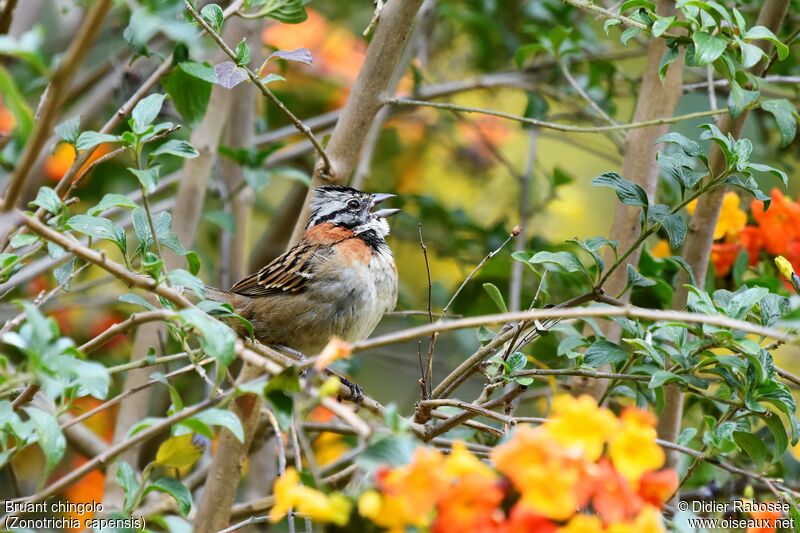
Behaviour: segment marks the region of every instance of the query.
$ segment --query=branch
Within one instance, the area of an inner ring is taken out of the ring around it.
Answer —
[[[260,91],[267,98],[290,120],[297,130],[307,138],[313,145],[323,162],[322,169],[325,174],[330,173],[332,168],[331,162],[322,146],[308,127],[301,121],[284,105],[248,66],[239,67],[244,69],[252,82]],[[194,8],[188,0],[185,0],[184,4],[187,10],[194,19],[219,46],[232,61],[236,62],[236,54],[207,23]]]
[[[34,120],[35,126],[13,173],[9,179],[2,205],[0,205],[0,212],[7,212],[15,208],[24,184],[52,129],[60,111],[68,87],[101,27],[106,14],[113,4],[112,0],[97,0],[89,10],[76,36],[55,71],[41,98]]]
[[[708,110],[670,117],[659,118],[624,124],[586,127],[544,121],[504,112],[481,108],[461,106],[452,103],[430,102],[415,99],[393,98],[386,98],[384,101],[387,105],[429,107],[451,111],[469,113],[477,113],[506,119],[546,129],[552,129],[557,131],[577,133],[599,133],[644,128],[652,126],[677,123],[688,120],[724,114],[728,113],[728,108],[723,108],[716,110]]]
[[[649,33],[651,31],[648,26],[641,22],[614,12],[589,2],[582,0],[561,0],[565,3],[584,11],[598,15],[606,18],[620,20],[624,25],[642,30]],[[669,38],[676,38],[680,36],[665,31],[661,36]]]
[[[122,265],[107,258],[104,253],[99,252],[82,245],[75,239],[60,233],[47,226],[37,219],[22,212],[16,211],[22,223],[39,236],[60,246],[72,254],[98,266],[109,272],[119,279],[126,282],[130,286],[140,288],[156,294],[183,308],[192,307],[192,303],[176,291],[163,285],[159,285],[151,278],[137,275],[129,271]]]

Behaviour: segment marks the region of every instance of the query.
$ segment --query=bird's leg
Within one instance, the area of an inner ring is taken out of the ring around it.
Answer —
[[[340,383],[348,387],[350,394],[346,396],[338,395],[336,400],[340,402],[345,401],[350,401],[355,403],[358,408],[363,401],[364,397],[362,388],[357,384],[351,381],[341,374],[326,367],[325,372],[330,375],[338,377]]]

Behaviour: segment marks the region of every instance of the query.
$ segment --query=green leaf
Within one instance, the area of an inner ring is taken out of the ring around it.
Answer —
[[[607,364],[613,364],[621,362],[625,360],[629,357],[629,352],[617,344],[604,340],[597,340],[591,344],[584,354],[584,364],[595,369]]]
[[[238,67],[233,61],[225,61],[214,66],[214,70],[217,81],[224,88],[230,89],[236,86],[240,83],[248,79],[248,75],[245,69]]]
[[[284,77],[274,73],[269,73],[268,75],[263,78],[261,78],[262,83],[266,85],[278,81],[286,81]]]
[[[201,9],[200,14],[205,21],[215,32],[219,33],[222,28],[224,20],[224,14],[222,8],[216,4],[212,3],[205,6]]]
[[[773,437],[774,443],[772,450],[772,464],[776,463],[781,460],[788,448],[789,440],[784,426],[779,416],[771,411],[766,414],[758,415],[765,424]]]
[[[594,178],[591,183],[592,186],[601,187],[608,187],[614,190],[621,202],[627,205],[646,207],[649,205],[647,194],[641,186],[624,178],[618,174],[613,172],[608,172]]]
[[[692,39],[695,48],[694,61],[694,66],[705,66],[711,64],[719,58],[725,50],[727,46],[727,40],[723,37],[712,35],[703,31],[695,31],[692,35]]]
[[[78,139],[80,124],[80,116],[76,116],[59,124],[55,128],[55,133],[63,140],[74,145]]]
[[[770,113],[774,116],[780,133],[782,146],[785,147],[794,140],[797,132],[797,110],[793,104],[785,99],[776,99],[761,102],[761,109]]]
[[[169,95],[173,104],[187,125],[192,126],[199,124],[206,112],[212,89],[212,83],[216,83],[216,76],[212,68],[198,63],[193,63],[198,67],[192,67],[188,69],[197,72],[203,71],[205,76],[210,76],[212,81],[187,73],[183,65],[190,62],[183,62],[161,81],[162,85]]]
[[[622,46],[626,46],[629,41],[641,33],[641,29],[637,27],[630,27],[625,29],[621,35],[620,39]]]
[[[134,305],[138,305],[144,307],[149,310],[156,310],[156,307],[146,300],[140,296],[136,294],[132,293],[127,293],[119,296],[119,301],[130,304]]]
[[[202,63],[194,61],[183,61],[178,64],[178,68],[189,75],[212,84],[219,83],[215,72],[213,66],[206,63]]]
[[[667,17],[658,17],[656,21],[653,24],[651,29],[653,37],[659,37],[665,33],[676,19],[676,16],[671,16]]]
[[[133,209],[137,207],[137,204],[125,196],[117,193],[108,193],[103,196],[100,202],[93,207],[87,210],[87,215],[96,216],[114,207],[124,207]]]
[[[183,309],[179,315],[187,325],[191,327],[199,336],[201,347],[208,355],[216,359],[224,366],[228,366],[235,358],[234,346],[236,341],[236,335],[228,326],[197,309]]]
[[[621,20],[611,18],[613,19],[608,19],[604,22],[603,29],[605,33],[608,37],[609,31],[611,27],[620,25],[622,22]]]
[[[268,62],[275,59],[280,59],[293,62],[299,62],[310,66],[314,64],[314,59],[310,51],[306,48],[299,48],[291,50],[278,50],[269,55],[266,61]]]
[[[744,90],[735,80],[731,80],[730,85],[730,92],[727,101],[731,117],[734,119],[738,118],[747,108],[757,102],[760,95],[759,91]]]
[[[682,376],[665,370],[659,370],[654,372],[648,384],[648,388],[653,389],[657,388],[669,383],[684,383],[685,381]]]
[[[10,241],[10,245],[13,249],[17,249],[25,247],[30,245],[38,241],[39,237],[35,235],[31,234],[23,233],[18,233],[13,236]]]
[[[187,271],[182,269],[173,269],[167,274],[167,278],[174,286],[188,289],[195,293],[198,297],[203,298],[205,297],[205,285],[201,280]]]
[[[764,462],[768,455],[768,451],[761,439],[754,434],[742,431],[734,431],[733,436],[734,440],[739,447],[741,449],[745,452],[755,465],[760,467]]]
[[[483,283],[483,288],[501,312],[505,313],[508,312],[508,308],[500,291],[494,284],[490,283]]]
[[[680,53],[679,48],[676,43],[675,45],[669,46],[666,52],[662,56],[660,60],[659,67],[659,78],[663,81],[665,78],[669,65],[673,63],[678,59]]]
[[[156,166],[141,170],[130,167],[126,169],[137,178],[140,184],[148,194],[153,193],[156,189],[159,180],[160,166]]]
[[[555,252],[543,251],[539,251],[527,261],[531,264],[541,264],[549,270],[562,270],[571,273],[579,272],[584,274],[587,278],[591,279],[589,273],[580,261],[573,253],[564,251]]]
[[[742,65],[746,70],[756,65],[766,55],[762,49],[758,46],[746,43],[738,40],[741,53],[741,61]]]
[[[122,228],[116,226],[111,220],[101,217],[86,215],[73,215],[67,222],[68,227],[95,238],[113,241],[123,254],[127,254],[127,244],[125,232]]]
[[[656,140],[653,144],[668,143],[677,144],[689,157],[697,157],[703,155],[703,151],[699,143],[686,137],[680,133],[674,132],[670,132],[663,135]]]
[[[650,279],[645,277],[637,271],[637,269],[632,265],[628,263],[627,268],[628,284],[632,287],[647,287],[655,285],[656,281]]]
[[[170,139],[154,150],[150,155],[151,158],[155,158],[161,155],[172,155],[187,159],[192,159],[198,157],[199,154],[195,147],[186,141],[173,139]]]
[[[307,15],[304,8],[305,0],[266,0],[265,4],[259,13],[260,16],[266,16],[287,24],[297,24],[307,20]]]
[[[123,511],[128,513],[132,510],[140,485],[135,472],[131,466],[126,461],[118,461],[117,466],[116,479],[125,492],[125,497],[123,507]]]
[[[192,417],[190,419],[199,421],[209,426],[219,426],[227,428],[239,442],[244,442],[244,431],[240,420],[233,412],[223,409],[211,408]]]
[[[58,422],[54,416],[34,407],[26,407],[24,409],[28,416],[36,434],[39,446],[41,449],[45,458],[44,477],[46,478],[53,469],[61,460],[66,450],[66,440],[62,432]]]
[[[242,39],[235,49],[235,64],[240,67],[245,67],[250,64],[251,58],[251,52],[246,42],[246,38],[242,38]]]
[[[779,60],[783,60],[789,55],[789,48],[777,38],[773,32],[767,28],[759,25],[760,26],[754,26],[748,30],[745,36],[745,40],[766,40],[770,42],[775,46]]]
[[[40,207],[52,214],[56,215],[61,211],[64,206],[63,203],[56,192],[51,187],[41,186],[35,199],[31,204],[31,205]]]
[[[61,286],[65,292],[69,292],[71,278],[72,276],[77,258],[73,257],[62,265],[54,269],[53,272],[54,277],[59,286]]]
[[[681,246],[685,238],[687,230],[687,226],[681,215],[677,213],[671,213],[669,207],[663,204],[657,204],[652,206],[648,218],[652,222],[659,224],[667,233],[671,248],[676,249]]]
[[[75,144],[77,150],[80,151],[89,150],[103,143],[116,143],[123,140],[120,136],[103,133],[92,131],[83,131],[78,137]]]
[[[161,444],[158,449],[153,464],[171,468],[187,468],[192,466],[201,457],[202,453],[201,447],[197,446],[193,440],[193,434],[187,433],[182,435],[170,437]]]
[[[160,112],[166,95],[156,93],[143,98],[134,108],[132,112],[133,132],[139,135],[143,134],[156,118]]]
[[[155,491],[161,492],[172,496],[178,504],[179,510],[182,516],[187,516],[192,507],[192,499],[190,491],[179,481],[173,478],[166,477],[159,479],[147,487],[144,492],[146,494]]]

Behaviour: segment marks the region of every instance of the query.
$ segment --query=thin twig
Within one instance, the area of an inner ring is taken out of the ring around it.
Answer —
[[[456,105],[452,103],[432,102],[412,99],[398,98],[388,98],[383,101],[386,105],[429,107],[457,112],[484,114],[535,126],[545,129],[550,129],[564,132],[583,133],[600,133],[612,131],[621,131],[648,127],[656,125],[677,123],[682,121],[718,115],[728,113],[728,108],[696,112],[672,117],[667,117],[623,124],[602,126],[585,127],[544,121],[494,110]]]
[[[238,68],[243,68],[252,82],[260,91],[267,98],[286,116],[299,132],[307,138],[312,144],[319,155],[323,163],[322,169],[325,174],[329,174],[332,170],[332,166],[327,154],[318,140],[309,127],[301,121],[285,106],[281,100],[277,98],[254,72],[248,66],[241,66]],[[236,60],[236,53],[225,43],[220,35],[211,28],[205,20],[201,17],[188,0],[185,0],[184,4],[187,10],[194,19],[230,58],[234,63]]]

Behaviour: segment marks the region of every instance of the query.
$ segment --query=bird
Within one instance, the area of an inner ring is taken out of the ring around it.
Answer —
[[[398,275],[392,252],[386,241],[390,229],[387,218],[399,212],[396,208],[378,208],[382,203],[396,195],[384,193],[367,193],[348,186],[328,185],[315,188],[310,204],[309,220],[298,243],[255,273],[245,277],[226,291],[206,287],[207,298],[230,304],[236,313],[250,321],[255,339],[264,344],[287,348],[307,356],[318,354],[333,337],[352,343],[366,339],[373,331],[385,313],[395,309],[398,291]]]

